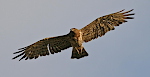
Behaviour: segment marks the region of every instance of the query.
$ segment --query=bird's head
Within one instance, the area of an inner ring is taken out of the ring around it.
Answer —
[[[70,31],[74,31],[73,32],[79,29],[74,28],[71,28]]]
[[[77,31],[79,30],[75,28],[71,28],[70,31],[69,35],[70,34],[72,36],[74,36],[76,32]]]

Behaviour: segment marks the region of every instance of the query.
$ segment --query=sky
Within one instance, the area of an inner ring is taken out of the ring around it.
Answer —
[[[128,1],[124,0],[0,0],[0,77],[150,77],[150,29],[149,21],[150,15],[150,0],[132,0]],[[116,12],[123,9],[127,10],[134,9],[131,13],[135,13],[133,20],[128,20],[128,22],[121,25],[114,30],[107,33],[104,36],[89,42],[83,44],[86,50],[90,55],[81,59],[71,59],[71,54],[72,48],[64,50],[59,53],[52,55],[41,57],[37,59],[19,61],[20,57],[14,60],[11,59],[16,55],[12,53],[18,51],[18,49],[29,45],[37,41],[47,37],[51,37],[68,34],[71,28],[76,28],[80,29],[99,17]]]

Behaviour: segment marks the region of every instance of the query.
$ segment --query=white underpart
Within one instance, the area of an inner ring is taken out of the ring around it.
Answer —
[[[82,37],[82,33],[80,29],[79,35],[80,33],[80,37],[77,39],[80,40],[79,43],[80,44],[82,45],[83,42]]]
[[[82,47],[83,49],[82,45],[83,41],[82,36],[83,35],[80,29],[79,35],[80,33],[80,37],[78,39],[79,45],[81,45],[81,54],[82,52]],[[79,40],[80,40],[80,41],[79,42]]]

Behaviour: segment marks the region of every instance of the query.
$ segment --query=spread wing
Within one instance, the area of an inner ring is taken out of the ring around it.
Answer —
[[[68,48],[71,47],[71,44],[70,44],[68,35],[62,35],[64,36],[60,36],[48,38],[43,39],[33,44],[23,48],[18,49],[19,51],[14,53],[14,54],[19,53],[21,53],[12,59],[14,59],[18,57],[23,55],[23,56],[19,61],[25,58],[25,60],[29,59],[33,59],[33,58],[35,59],[39,57],[40,56],[45,56],[51,54],[49,53],[53,54],[55,53],[62,52],[60,51]]]
[[[83,33],[82,38],[84,42],[86,42],[91,41],[91,40],[99,37],[100,35],[100,37],[104,35],[106,35],[104,34],[111,30],[114,30],[115,29],[114,26],[118,26],[123,23],[128,21],[124,20],[127,19],[133,19],[133,17],[129,17],[127,16],[134,15],[134,13],[130,14],[126,14],[132,11],[134,9],[130,10],[125,12],[122,12],[125,10],[122,10],[118,12],[103,16],[104,17],[100,17],[95,20],[86,26],[81,29],[82,33]]]

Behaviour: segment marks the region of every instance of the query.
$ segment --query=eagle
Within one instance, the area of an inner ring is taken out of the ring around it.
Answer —
[[[123,10],[107,15],[100,17],[95,20],[81,29],[71,28],[69,33],[68,34],[54,37],[45,38],[34,43],[28,46],[18,49],[19,51],[12,53],[14,54],[18,54],[18,53],[20,54],[11,59],[15,59],[21,56],[22,56],[19,61],[23,59],[27,60],[30,59],[36,59],[40,56],[44,56],[56,53],[61,52],[61,50],[64,50],[68,48],[72,47],[72,54],[71,59],[78,59],[82,58],[86,56],[88,56],[88,54],[85,49],[83,45],[84,41],[85,43],[97,38],[100,37],[104,36],[108,31],[114,30],[116,26],[118,26],[123,23],[127,22],[126,18],[127,19],[134,19],[134,17],[128,17],[135,14],[134,13],[130,13],[129,15],[129,12],[133,11],[133,9],[128,11],[123,12],[124,10],[123,8]]]

